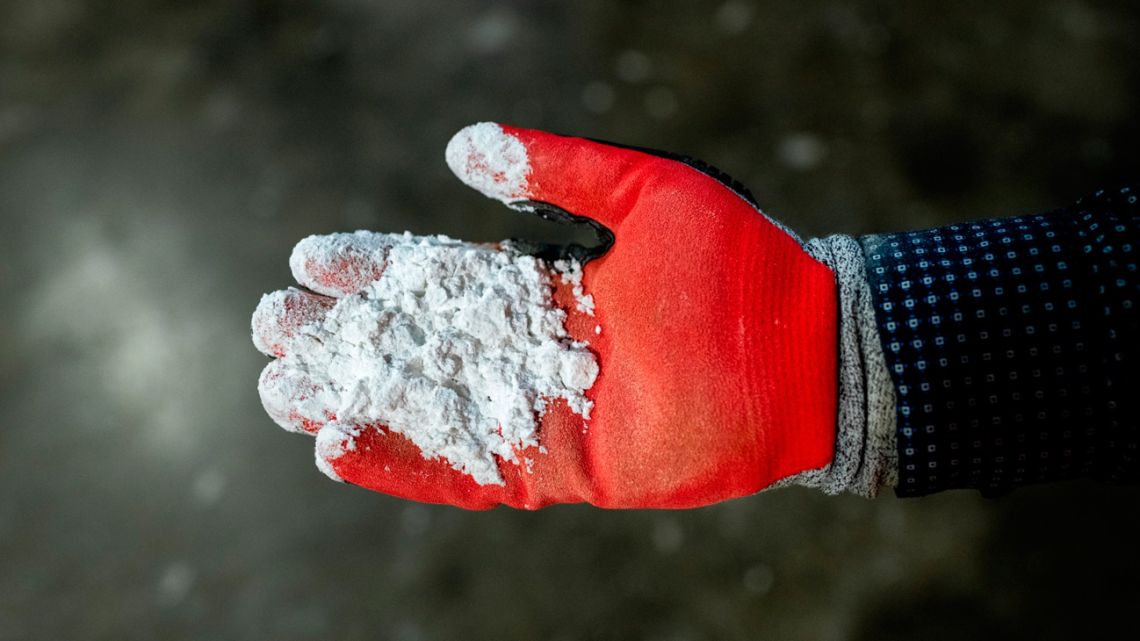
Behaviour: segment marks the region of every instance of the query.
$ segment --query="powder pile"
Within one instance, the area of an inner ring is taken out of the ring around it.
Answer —
[[[361,425],[385,425],[416,443],[425,458],[442,458],[481,484],[502,484],[495,456],[518,465],[516,450],[539,445],[538,424],[549,400],[562,399],[586,420],[592,405],[585,395],[599,373],[596,359],[585,343],[572,341],[564,326],[566,314],[552,302],[551,266],[504,243],[497,248],[458,241],[442,236],[425,237],[360,232],[313,237],[303,241],[310,256],[323,245],[336,252],[347,242],[374,247],[385,257],[382,275],[358,294],[338,300],[324,316],[294,331],[291,346],[277,363],[287,373],[262,381],[262,395],[285,395],[297,414],[310,417],[332,416],[336,419],[322,425],[317,437],[317,463],[329,476],[337,477],[325,461],[352,450]],[[580,279],[579,266],[567,264],[568,278]]]

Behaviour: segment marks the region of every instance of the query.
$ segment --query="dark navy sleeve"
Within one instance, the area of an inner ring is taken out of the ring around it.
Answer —
[[[953,225],[939,229],[861,237],[883,351],[897,394],[898,496],[913,497],[953,488],[976,488],[993,495],[1028,484],[1083,477],[1123,483],[1140,479],[1137,457],[1140,390],[1136,369],[1140,364],[1140,277],[1137,273],[1140,239],[1138,187],[1098,192],[1068,208],[1042,214]]]

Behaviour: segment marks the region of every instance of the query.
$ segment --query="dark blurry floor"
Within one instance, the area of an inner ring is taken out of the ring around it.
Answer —
[[[481,241],[521,235],[556,240],[558,232],[468,192],[448,174],[441,155],[450,133],[469,122],[491,119],[681,151],[712,161],[750,186],[765,208],[805,235],[919,227],[1061,205],[1097,187],[1137,178],[1140,137],[1140,4],[1124,2],[742,2],[439,2],[382,0],[203,2],[1,0],[0,13],[0,639],[873,639],[1094,638],[1119,628],[1134,636],[1140,530],[1137,489],[1075,484],[1029,489],[995,501],[956,492],[918,500],[833,498],[791,489],[688,512],[605,512],[581,507],[476,513],[412,504],[331,483],[312,466],[311,441],[281,432],[261,411],[254,385],[265,360],[249,344],[248,318],[261,293],[288,284],[287,252],[305,234],[359,228],[448,234]]]

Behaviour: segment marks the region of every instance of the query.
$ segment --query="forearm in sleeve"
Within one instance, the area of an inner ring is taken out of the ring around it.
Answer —
[[[898,496],[918,496],[953,488],[976,488],[992,494],[1028,484],[1083,477],[1121,483],[1140,479],[1137,451],[1138,379],[1134,370],[1140,362],[1140,275],[1136,274],[1140,255],[1140,208],[1135,187],[1095,193],[1070,207],[1042,214],[960,224],[938,229],[868,236],[859,239],[881,353],[894,388]]]

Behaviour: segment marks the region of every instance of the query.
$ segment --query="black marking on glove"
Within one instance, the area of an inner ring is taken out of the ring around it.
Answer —
[[[598,244],[590,247],[575,243],[563,245],[530,241],[523,239],[512,239],[512,243],[524,253],[549,261],[565,259],[572,259],[584,264],[607,253],[614,243],[614,234],[607,227],[588,217],[573,214],[555,205],[540,201],[525,200],[509,204],[514,209],[534,214],[546,220],[560,224],[577,226],[586,225],[592,230],[598,240]]]
[[[655,149],[617,143],[599,139],[589,138],[587,139],[597,143],[638,152],[682,163],[716,180],[743,198],[759,210],[760,206],[748,188],[728,174],[722,171],[715,166],[706,162],[687,155]]]

